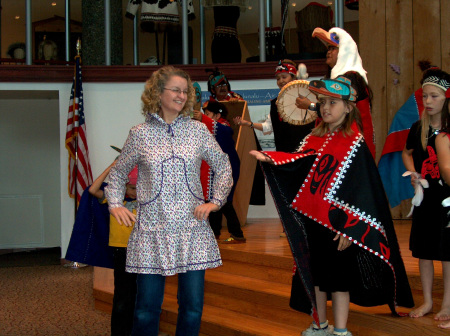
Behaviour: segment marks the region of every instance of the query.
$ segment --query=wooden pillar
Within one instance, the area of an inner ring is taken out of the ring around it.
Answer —
[[[448,0],[430,0],[426,1],[418,0],[412,0],[414,22],[413,23],[413,35],[414,57],[415,68],[414,69],[414,87],[418,89],[423,74],[417,65],[419,61],[425,59],[430,60],[433,65],[441,66],[441,48],[440,41],[441,31],[440,18],[441,20],[440,5],[441,2],[448,2]],[[446,32],[442,31],[442,34],[448,35],[448,31]],[[443,16],[443,20],[448,20],[448,17]]]
[[[376,138],[376,144],[377,160],[379,159],[387,132],[386,127],[388,122],[386,119],[386,75],[386,64],[386,0],[380,0],[374,1],[366,0],[362,0],[359,6],[360,37],[359,38],[360,54],[363,61],[363,65],[368,74],[369,85],[373,91],[372,110],[372,116]]]
[[[440,27],[441,35],[440,33],[441,41],[442,63],[442,69],[449,73],[450,73],[450,40],[448,34],[450,31],[450,21],[448,17],[450,10],[450,1],[446,0],[441,0],[440,19]]]

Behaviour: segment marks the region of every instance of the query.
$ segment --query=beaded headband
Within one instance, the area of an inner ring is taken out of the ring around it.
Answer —
[[[297,70],[295,66],[291,64],[287,63],[284,63],[280,60],[275,70],[275,74],[283,73],[287,73],[292,75],[295,77],[297,74]]]

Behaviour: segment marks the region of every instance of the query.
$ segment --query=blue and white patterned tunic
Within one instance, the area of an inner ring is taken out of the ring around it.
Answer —
[[[193,120],[188,117],[179,116],[169,125],[159,115],[151,114],[145,122],[132,128],[117,163],[111,170],[109,183],[105,190],[110,208],[123,206],[123,202],[128,173],[138,164],[137,197],[138,204],[137,220],[128,243],[126,270],[132,273],[159,274],[166,276],[193,270],[201,270],[218,267],[222,264],[219,249],[213,233],[207,220],[197,220],[194,216],[194,209],[199,205],[204,203],[200,178],[201,161],[205,160],[217,174],[213,184],[213,198],[211,202],[221,207],[225,202],[233,183],[230,163],[227,155],[223,153],[219,146],[204,124]]]

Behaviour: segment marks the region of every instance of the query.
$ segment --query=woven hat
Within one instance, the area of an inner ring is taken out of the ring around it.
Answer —
[[[309,90],[315,94],[319,97],[327,96],[355,102],[357,97],[356,90],[352,87],[351,82],[347,77],[340,76],[335,79],[330,79],[314,80],[310,82],[309,86]]]

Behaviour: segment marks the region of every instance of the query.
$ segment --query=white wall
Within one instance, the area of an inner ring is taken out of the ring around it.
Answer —
[[[144,83],[84,83],[83,85],[86,123],[90,160],[94,178],[100,174],[114,159],[118,155],[109,145],[121,147],[125,141],[130,128],[144,120],[140,112],[141,108],[140,97],[144,87]],[[62,256],[64,257],[70,238],[74,219],[74,206],[73,199],[69,198],[67,190],[68,180],[68,155],[64,145],[67,119],[67,113],[71,87],[71,83],[0,83],[0,90],[21,91],[33,90],[46,91],[57,91],[59,95],[59,121],[60,157],[59,168],[60,174],[61,240]],[[249,210],[249,218],[278,218],[270,193],[266,192],[268,206],[251,206]],[[233,90],[260,89],[272,89],[276,86],[274,80],[253,80],[251,81],[233,81]],[[260,111],[268,111],[270,106],[249,106],[250,114]],[[206,82],[199,82],[203,92],[207,90]]]
[[[57,91],[25,91],[20,94],[16,91],[0,91],[0,233],[0,249],[5,249],[60,246],[61,236],[60,213],[60,184],[59,177],[60,173],[59,164],[60,159],[59,148],[59,107]]]

